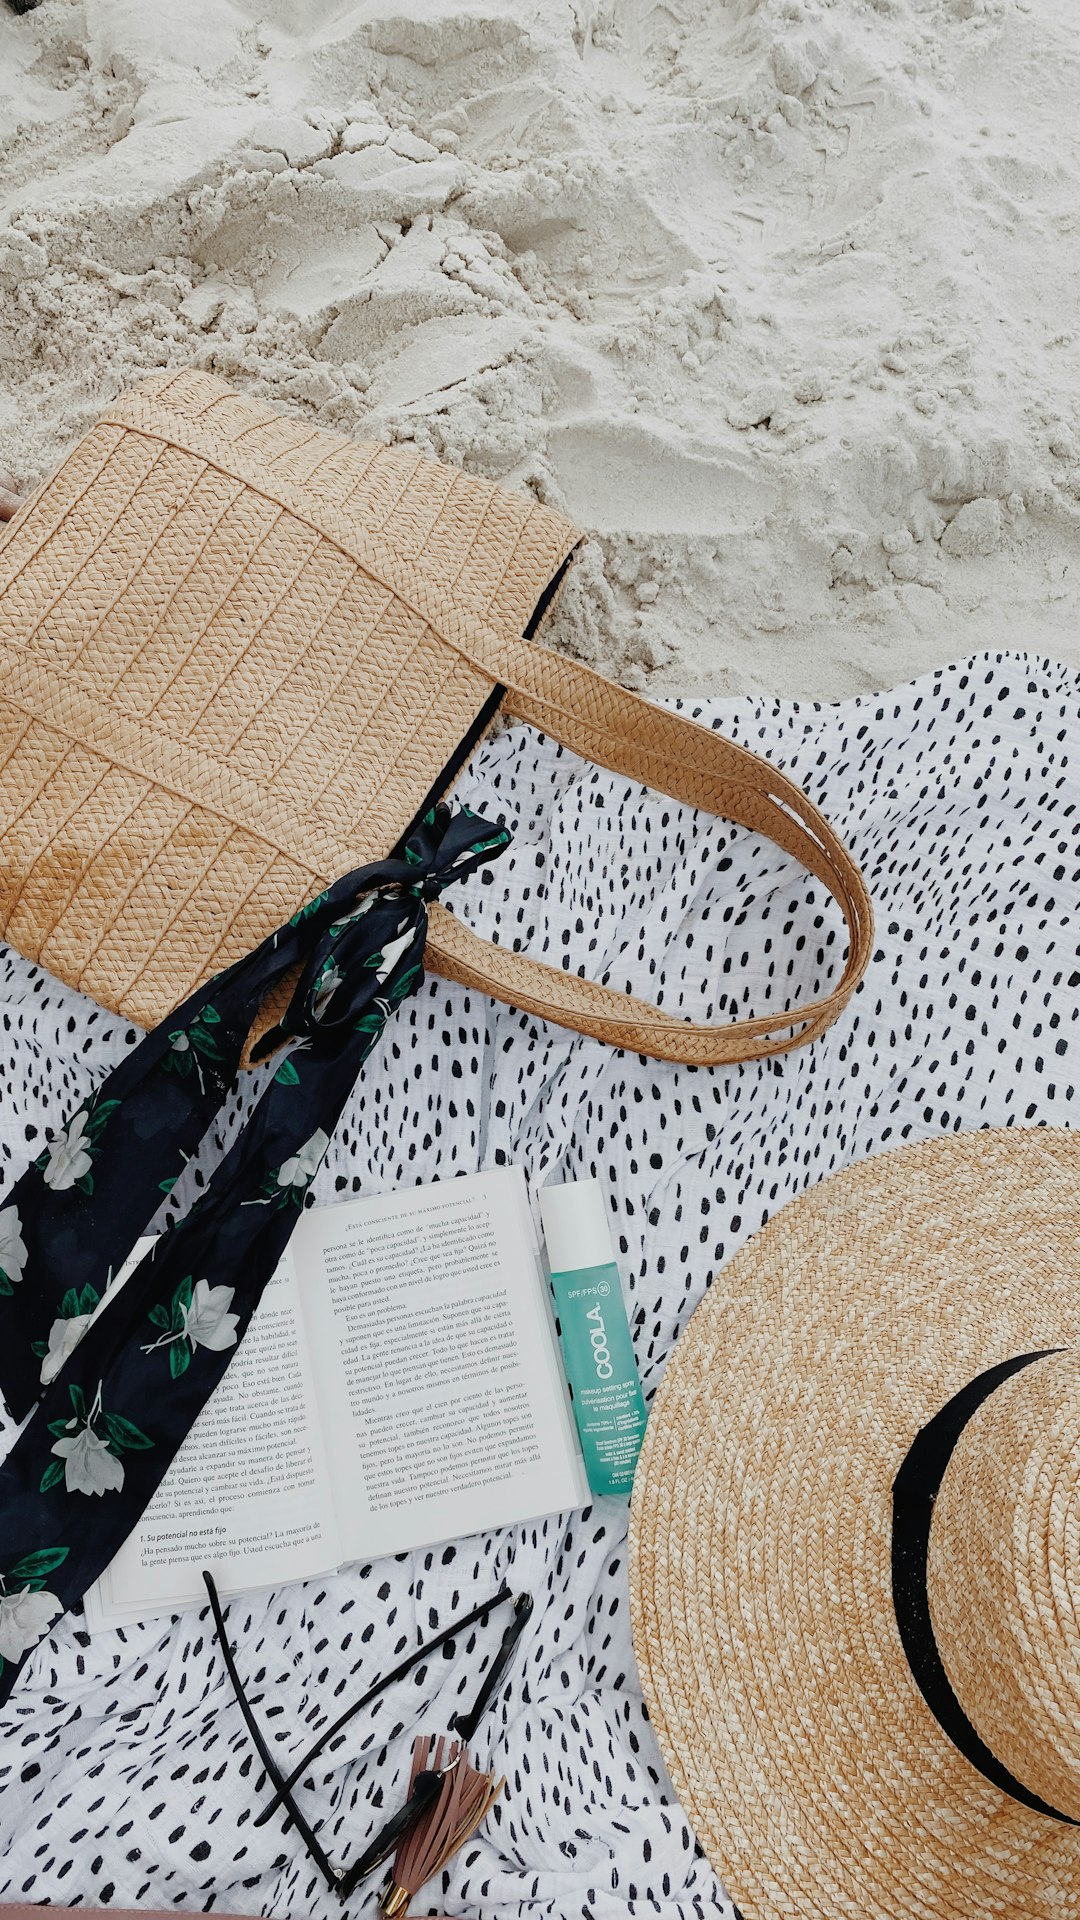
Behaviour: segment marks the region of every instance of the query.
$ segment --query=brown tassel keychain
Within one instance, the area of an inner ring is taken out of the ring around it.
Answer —
[[[474,1768],[462,1742],[424,1736],[415,1740],[409,1787],[410,1797],[419,1775],[430,1770],[442,1775],[441,1786],[433,1802],[402,1838],[396,1853],[392,1875],[380,1898],[379,1910],[386,1920],[405,1920],[410,1903],[421,1887],[441,1870],[459,1848],[477,1831],[502,1791],[505,1781]]]

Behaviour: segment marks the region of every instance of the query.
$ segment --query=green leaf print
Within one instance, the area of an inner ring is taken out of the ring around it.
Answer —
[[[62,1298],[59,1308],[59,1317],[67,1319],[71,1319],[91,1314],[100,1305],[100,1298],[96,1290],[91,1285],[85,1285],[81,1291],[69,1287]]]
[[[288,924],[294,927],[298,925],[316,911],[326,900],[328,896],[328,890],[323,890],[290,918]]]
[[[180,1283],[173,1296],[170,1326],[172,1331],[178,1332],[183,1330],[186,1311],[191,1306],[193,1291],[193,1276],[189,1275]]]
[[[119,1100],[104,1101],[97,1105],[91,1105],[87,1113],[84,1128],[85,1135],[91,1140],[95,1140],[109,1118],[120,1106]]]
[[[187,1343],[178,1341],[169,1346],[169,1362],[171,1378],[175,1379],[179,1377],[187,1370],[191,1360],[191,1350]]]
[[[222,1056],[218,1041],[212,1030],[222,1019],[215,1007],[207,1005],[192,1021],[188,1028],[171,1030],[169,1034],[170,1047],[162,1062],[163,1069],[187,1077],[195,1070],[201,1079],[201,1058],[219,1060]]]
[[[293,1086],[300,1084],[300,1076],[291,1059],[286,1058],[281,1064],[274,1076],[274,1081],[279,1084]]]
[[[113,1450],[147,1450],[153,1447],[154,1442],[133,1423],[122,1416],[104,1413],[102,1417],[107,1436]]]
[[[163,1304],[157,1303],[151,1308],[148,1316],[152,1324],[162,1330],[168,1331],[170,1327],[170,1318],[168,1310]]]
[[[77,1418],[85,1424],[88,1420],[88,1414],[84,1395],[82,1389],[78,1384],[73,1382],[69,1384],[69,1395]]]
[[[41,1477],[39,1484],[39,1491],[46,1492],[63,1480],[65,1471],[64,1464],[60,1459],[50,1461]]]
[[[394,983],[388,987],[385,997],[392,1005],[396,1005],[412,991],[415,984],[422,975],[422,968],[419,964],[409,969]]]
[[[194,1021],[188,1031],[188,1037],[192,1046],[207,1058],[221,1058],[220,1050],[216,1038],[208,1028],[220,1023],[220,1015],[211,1007],[206,1007]]]
[[[65,1561],[69,1553],[68,1547],[41,1549],[27,1554],[15,1565],[5,1577],[5,1584],[9,1589],[14,1582],[32,1590],[38,1590],[43,1586],[47,1576]]]

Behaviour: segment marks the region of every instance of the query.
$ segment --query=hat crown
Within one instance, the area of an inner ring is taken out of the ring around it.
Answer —
[[[983,1742],[1018,1781],[1060,1813],[1080,1821],[1080,1352],[1047,1354],[1013,1375],[978,1406],[955,1445],[934,1506],[927,1562],[927,1596],[939,1655],[960,1705]]]

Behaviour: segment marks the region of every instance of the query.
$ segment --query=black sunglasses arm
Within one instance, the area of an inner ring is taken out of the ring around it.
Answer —
[[[328,1726],[294,1766],[282,1785],[275,1780],[275,1793],[255,1818],[254,1826],[262,1826],[271,1817],[286,1796],[346,1724],[391,1685],[408,1674],[413,1667],[510,1598],[510,1589],[504,1583],[496,1594],[451,1624],[433,1639],[408,1655],[389,1673],[381,1677],[356,1701]]]
[[[469,1714],[454,1714],[450,1728],[466,1746],[472,1741],[477,1727],[488,1707],[512,1658],[519,1638],[533,1611],[533,1600],[530,1594],[522,1593],[515,1599],[513,1617],[505,1631],[500,1645]]]
[[[278,1765],[265,1740],[247,1699],[228,1639],[222,1610],[216,1586],[209,1572],[204,1571],[202,1576],[206,1587],[225,1666],[250,1737],[268,1778],[274,1783],[277,1799],[285,1801],[290,1815],[311,1857],[315,1861],[331,1889],[339,1890],[340,1877],[293,1797]]]
[[[362,1855],[346,1869],[338,1887],[341,1898],[346,1900],[360,1881],[394,1851],[402,1837],[409,1831],[438,1796],[445,1775],[444,1771],[426,1770],[419,1774],[405,1803],[380,1829]]]

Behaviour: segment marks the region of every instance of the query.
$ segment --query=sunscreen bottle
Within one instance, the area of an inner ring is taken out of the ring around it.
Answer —
[[[646,1423],[646,1415],[617,1266],[614,1261],[606,1208],[599,1180],[589,1179],[544,1187],[537,1193],[551,1281],[560,1325],[563,1356],[590,1491],[599,1496],[629,1497]]]

